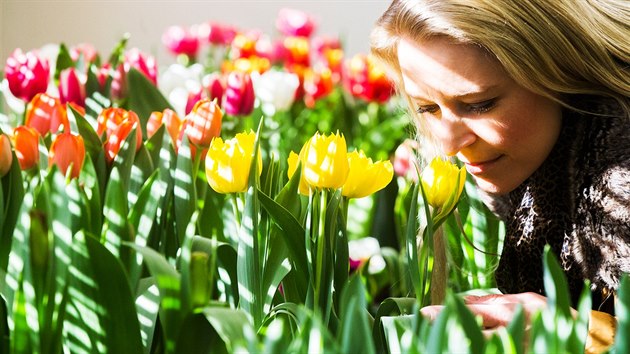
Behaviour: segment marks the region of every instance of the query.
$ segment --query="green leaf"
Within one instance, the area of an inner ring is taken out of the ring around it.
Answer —
[[[187,313],[182,312],[181,293],[181,284],[180,275],[168,261],[159,252],[147,247],[143,247],[130,243],[125,243],[130,247],[143,256],[145,263],[159,290],[160,298],[160,319],[165,340],[166,347],[166,351],[169,352],[175,349],[175,344],[178,337],[182,322]]]
[[[128,109],[136,112],[140,120],[142,129],[143,136],[147,136],[146,129],[147,122],[150,116],[153,111],[162,111],[167,108],[173,109],[155,85],[145,77],[146,76],[134,68],[131,68],[127,74],[127,80],[129,96],[128,97]]]
[[[263,318],[263,302],[265,297],[262,292],[268,289],[263,289],[261,280],[263,267],[263,264],[260,252],[259,229],[259,221],[260,203],[258,197],[258,158],[260,142],[259,138],[260,130],[260,124],[259,126],[254,147],[254,155],[251,159],[247,191],[245,193],[245,204],[241,222],[238,232],[237,261],[237,271],[240,306],[243,310],[251,316],[255,327],[258,328],[262,322]]]
[[[417,300],[414,298],[403,297],[405,298],[386,298],[379,306],[376,313],[372,334],[376,346],[376,350],[380,353],[385,352],[386,338],[386,333],[381,320],[385,317],[390,316],[410,315],[416,311],[417,305]]]
[[[208,353],[227,354],[231,352],[227,350],[229,343],[225,343],[203,313],[195,313],[187,317],[182,325],[181,333],[177,341],[176,346],[175,353],[179,354],[198,353]]]
[[[558,313],[566,318],[571,318],[570,301],[566,277],[561,267],[550,248],[547,244],[544,249],[543,261],[544,265],[543,279],[545,290],[548,300],[548,304],[552,312]]]
[[[107,188],[103,210],[104,220],[103,228],[101,237],[106,247],[116,256],[122,261],[126,269],[129,269],[131,262],[129,250],[122,247],[124,242],[133,240],[131,226],[127,217],[128,216],[127,201],[120,197],[126,195],[124,182],[119,172],[119,168],[115,166],[111,173]]]
[[[194,168],[194,164],[189,141],[185,135],[178,152],[177,159],[176,168],[174,176],[174,193],[176,229],[177,231],[176,235],[181,245],[185,232],[185,230],[196,208],[195,177]]]
[[[132,294],[123,266],[115,256],[111,253],[96,239],[88,235],[82,236],[80,232],[76,238],[77,242],[84,241],[88,254],[75,254],[79,257],[83,256],[89,264],[92,274],[91,279],[94,285],[94,293],[82,292],[90,299],[96,301],[98,305],[92,308],[99,313],[99,321],[102,328],[103,341],[108,353],[139,353],[143,350],[140,335],[140,329]],[[81,271],[75,268],[77,272]]]
[[[20,212],[22,203],[24,196],[24,191],[22,175],[15,152],[13,152],[13,159],[12,165],[8,173],[0,179],[3,199],[3,207],[0,211],[2,215],[0,226],[0,271],[6,271],[8,263],[9,255],[12,245],[13,235]]]
[[[196,236],[193,238],[192,251],[201,251],[207,253],[211,259],[216,256],[216,269],[212,271],[217,273],[218,277],[217,282],[223,282],[222,286],[224,293],[220,295],[225,296],[227,302],[231,307],[236,308],[239,301],[238,287],[237,270],[237,254],[235,249],[229,244],[202,237]]]
[[[484,338],[482,332],[473,315],[463,302],[462,300],[453,295],[449,292],[447,296],[447,306],[454,307],[459,319],[459,321],[463,329],[466,336],[470,342],[470,352],[479,354],[483,353],[484,343]]]
[[[341,341],[341,351],[347,353],[351,352],[370,353],[375,353],[376,349],[370,331],[370,326],[367,309],[367,303],[365,297],[365,289],[359,276],[354,275],[348,282],[344,288],[341,298],[341,312],[340,316],[342,323],[338,335]]]
[[[255,334],[254,329],[246,313],[240,310],[236,310],[227,308],[215,307],[205,307],[202,312],[203,314],[226,345],[228,352],[236,352],[248,347],[248,334]]]
[[[56,66],[54,74],[54,79],[56,84],[59,85],[60,73],[65,69],[70,68],[74,66],[74,63],[67,48],[65,44],[61,43],[59,46],[59,50],[56,61]]]
[[[161,203],[165,193],[163,186],[158,180],[159,174],[159,170],[155,170],[149,179],[145,183],[140,191],[136,202],[131,207],[128,218],[129,222],[132,227],[136,231],[134,239],[134,243],[140,246],[147,246],[150,233],[154,226],[154,222],[159,204]],[[130,273],[131,284],[136,284],[139,279],[142,268],[141,267],[142,261],[140,257],[136,257],[136,261],[132,262],[132,267]]]
[[[627,273],[622,276],[617,295],[617,300],[615,308],[615,312],[617,319],[617,328],[615,338],[614,350],[618,353],[630,353],[630,336],[627,335],[630,333],[630,277]]]
[[[508,325],[507,330],[514,343],[515,349],[515,354],[521,354],[525,352],[525,331],[526,321],[525,312],[522,306],[519,305],[512,319]]]
[[[417,215],[417,201],[419,188],[422,189],[421,184],[416,184],[413,186],[411,203],[408,216],[408,222],[406,230],[406,252],[408,261],[409,271],[416,296],[417,301],[422,302],[424,295],[424,289],[421,283],[422,276],[420,272],[417,245],[417,235],[418,229],[416,213]],[[426,219],[430,221],[430,216]]]

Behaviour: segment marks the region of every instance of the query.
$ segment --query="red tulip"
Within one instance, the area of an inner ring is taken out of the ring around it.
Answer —
[[[332,71],[328,68],[324,68],[319,70],[306,70],[304,74],[304,80],[303,84],[304,94],[304,100],[307,106],[311,108],[314,107],[316,101],[321,98],[326,96],[332,92],[334,88],[334,84],[332,78]]]
[[[86,63],[92,63],[96,61],[98,54],[96,50],[92,44],[86,43],[81,43],[74,46],[70,49],[70,54],[73,61],[75,62],[79,60],[81,56]]]
[[[35,129],[24,126],[20,126],[14,129],[12,139],[17,159],[22,170],[27,170],[37,165],[39,161],[39,152],[38,148],[39,138],[39,134]]]
[[[71,67],[61,71],[59,81],[59,91],[61,102],[62,103],[72,102],[81,107],[85,107],[86,92],[85,83],[86,77],[78,73],[76,69]]]
[[[307,13],[297,10],[284,8],[280,10],[276,22],[277,29],[285,36],[296,36],[309,37],[315,29],[315,22]]]
[[[216,100],[202,99],[196,103],[191,112],[185,118],[185,123],[182,127],[182,131],[180,136],[185,133],[191,143],[200,147],[207,148],[214,137],[220,136],[223,113],[216,102]]]
[[[13,156],[11,147],[10,140],[5,134],[0,134],[0,177],[4,177],[10,169],[12,165],[13,160]]]
[[[41,136],[45,136],[50,132],[56,134],[63,124],[64,129],[69,129],[69,122],[65,105],[63,105],[59,99],[50,96],[44,93],[41,93],[36,95],[28,105],[25,118],[25,125],[37,130]]]
[[[197,90],[193,91],[189,91],[185,108],[185,114],[186,114],[190,113],[197,102],[202,99],[203,94],[203,90],[200,88]]]
[[[177,55],[183,54],[191,58],[195,58],[199,48],[199,39],[189,31],[181,26],[169,26],[162,36],[162,41],[169,51]]]
[[[218,73],[213,73],[208,75],[203,78],[203,86],[207,92],[207,96],[211,101],[216,99],[219,102],[221,102],[224,94],[225,89],[225,85],[223,76]]]
[[[229,74],[227,78],[227,82],[222,106],[226,113],[227,114],[235,116],[252,114],[255,98],[253,86],[250,75],[242,72],[234,71]]]
[[[85,148],[83,139],[80,135],[76,135],[68,131],[61,134],[57,135],[51,145],[49,155],[49,166],[57,165],[62,174],[66,175],[69,167],[72,166],[72,169],[70,173],[70,178],[78,178],[80,172],[82,168],[85,156]]]
[[[371,56],[356,54],[347,64],[347,74],[345,78],[345,85],[348,91],[354,96],[367,101],[373,101],[381,103],[385,102],[391,97],[394,92],[393,84],[388,80],[383,69],[377,65]]]
[[[30,102],[36,94],[45,92],[47,88],[49,79],[49,66],[47,61],[39,57],[36,53],[32,51],[24,53],[18,47],[7,60],[4,70],[6,79],[8,80],[9,88],[13,95],[21,99],[26,102]]]

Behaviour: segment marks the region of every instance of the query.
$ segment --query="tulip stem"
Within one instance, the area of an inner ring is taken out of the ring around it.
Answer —
[[[315,308],[317,312],[321,311],[320,315],[324,316],[322,305],[323,305],[321,297],[322,279],[324,271],[323,267],[325,266],[324,253],[326,246],[325,220],[326,212],[327,194],[325,190],[316,193],[315,197],[319,199],[318,205],[312,210],[317,212],[315,222],[317,226],[315,243],[316,247],[315,282],[314,297],[317,305]]]
[[[232,198],[233,210],[235,218],[235,222],[237,227],[237,231],[240,232],[241,223],[242,219],[241,214],[239,208],[239,198],[238,193],[231,193]]]

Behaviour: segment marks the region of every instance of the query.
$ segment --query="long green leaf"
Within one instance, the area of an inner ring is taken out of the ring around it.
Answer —
[[[617,305],[615,309],[618,324],[615,336],[615,341],[614,348],[617,353],[630,353],[630,336],[627,335],[630,333],[630,278],[628,274],[623,274],[620,285],[618,289],[618,298]]]
[[[128,103],[128,109],[132,110],[137,113],[141,123],[143,136],[146,136],[146,125],[150,116],[153,111],[162,111],[167,108],[173,109],[155,85],[146,78],[145,75],[134,68],[131,68],[127,75],[128,93],[129,91]]]
[[[342,352],[346,352],[375,353],[376,349],[374,343],[371,333],[367,309],[367,303],[365,297],[365,289],[359,277],[355,275],[348,282],[343,291],[341,298],[341,312],[340,317],[342,321],[338,336],[341,340],[341,348]]]
[[[253,326],[245,312],[228,308],[214,307],[207,307],[203,309],[203,314],[226,345],[229,352],[234,352],[240,349],[248,347],[248,333],[253,334],[255,333]]]

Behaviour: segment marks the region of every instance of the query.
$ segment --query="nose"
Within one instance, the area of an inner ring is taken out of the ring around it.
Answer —
[[[466,147],[471,145],[475,142],[477,137],[464,120],[453,112],[443,109],[440,119],[436,122],[437,126],[434,130],[435,135],[440,143],[443,152],[448,156],[453,156]]]

